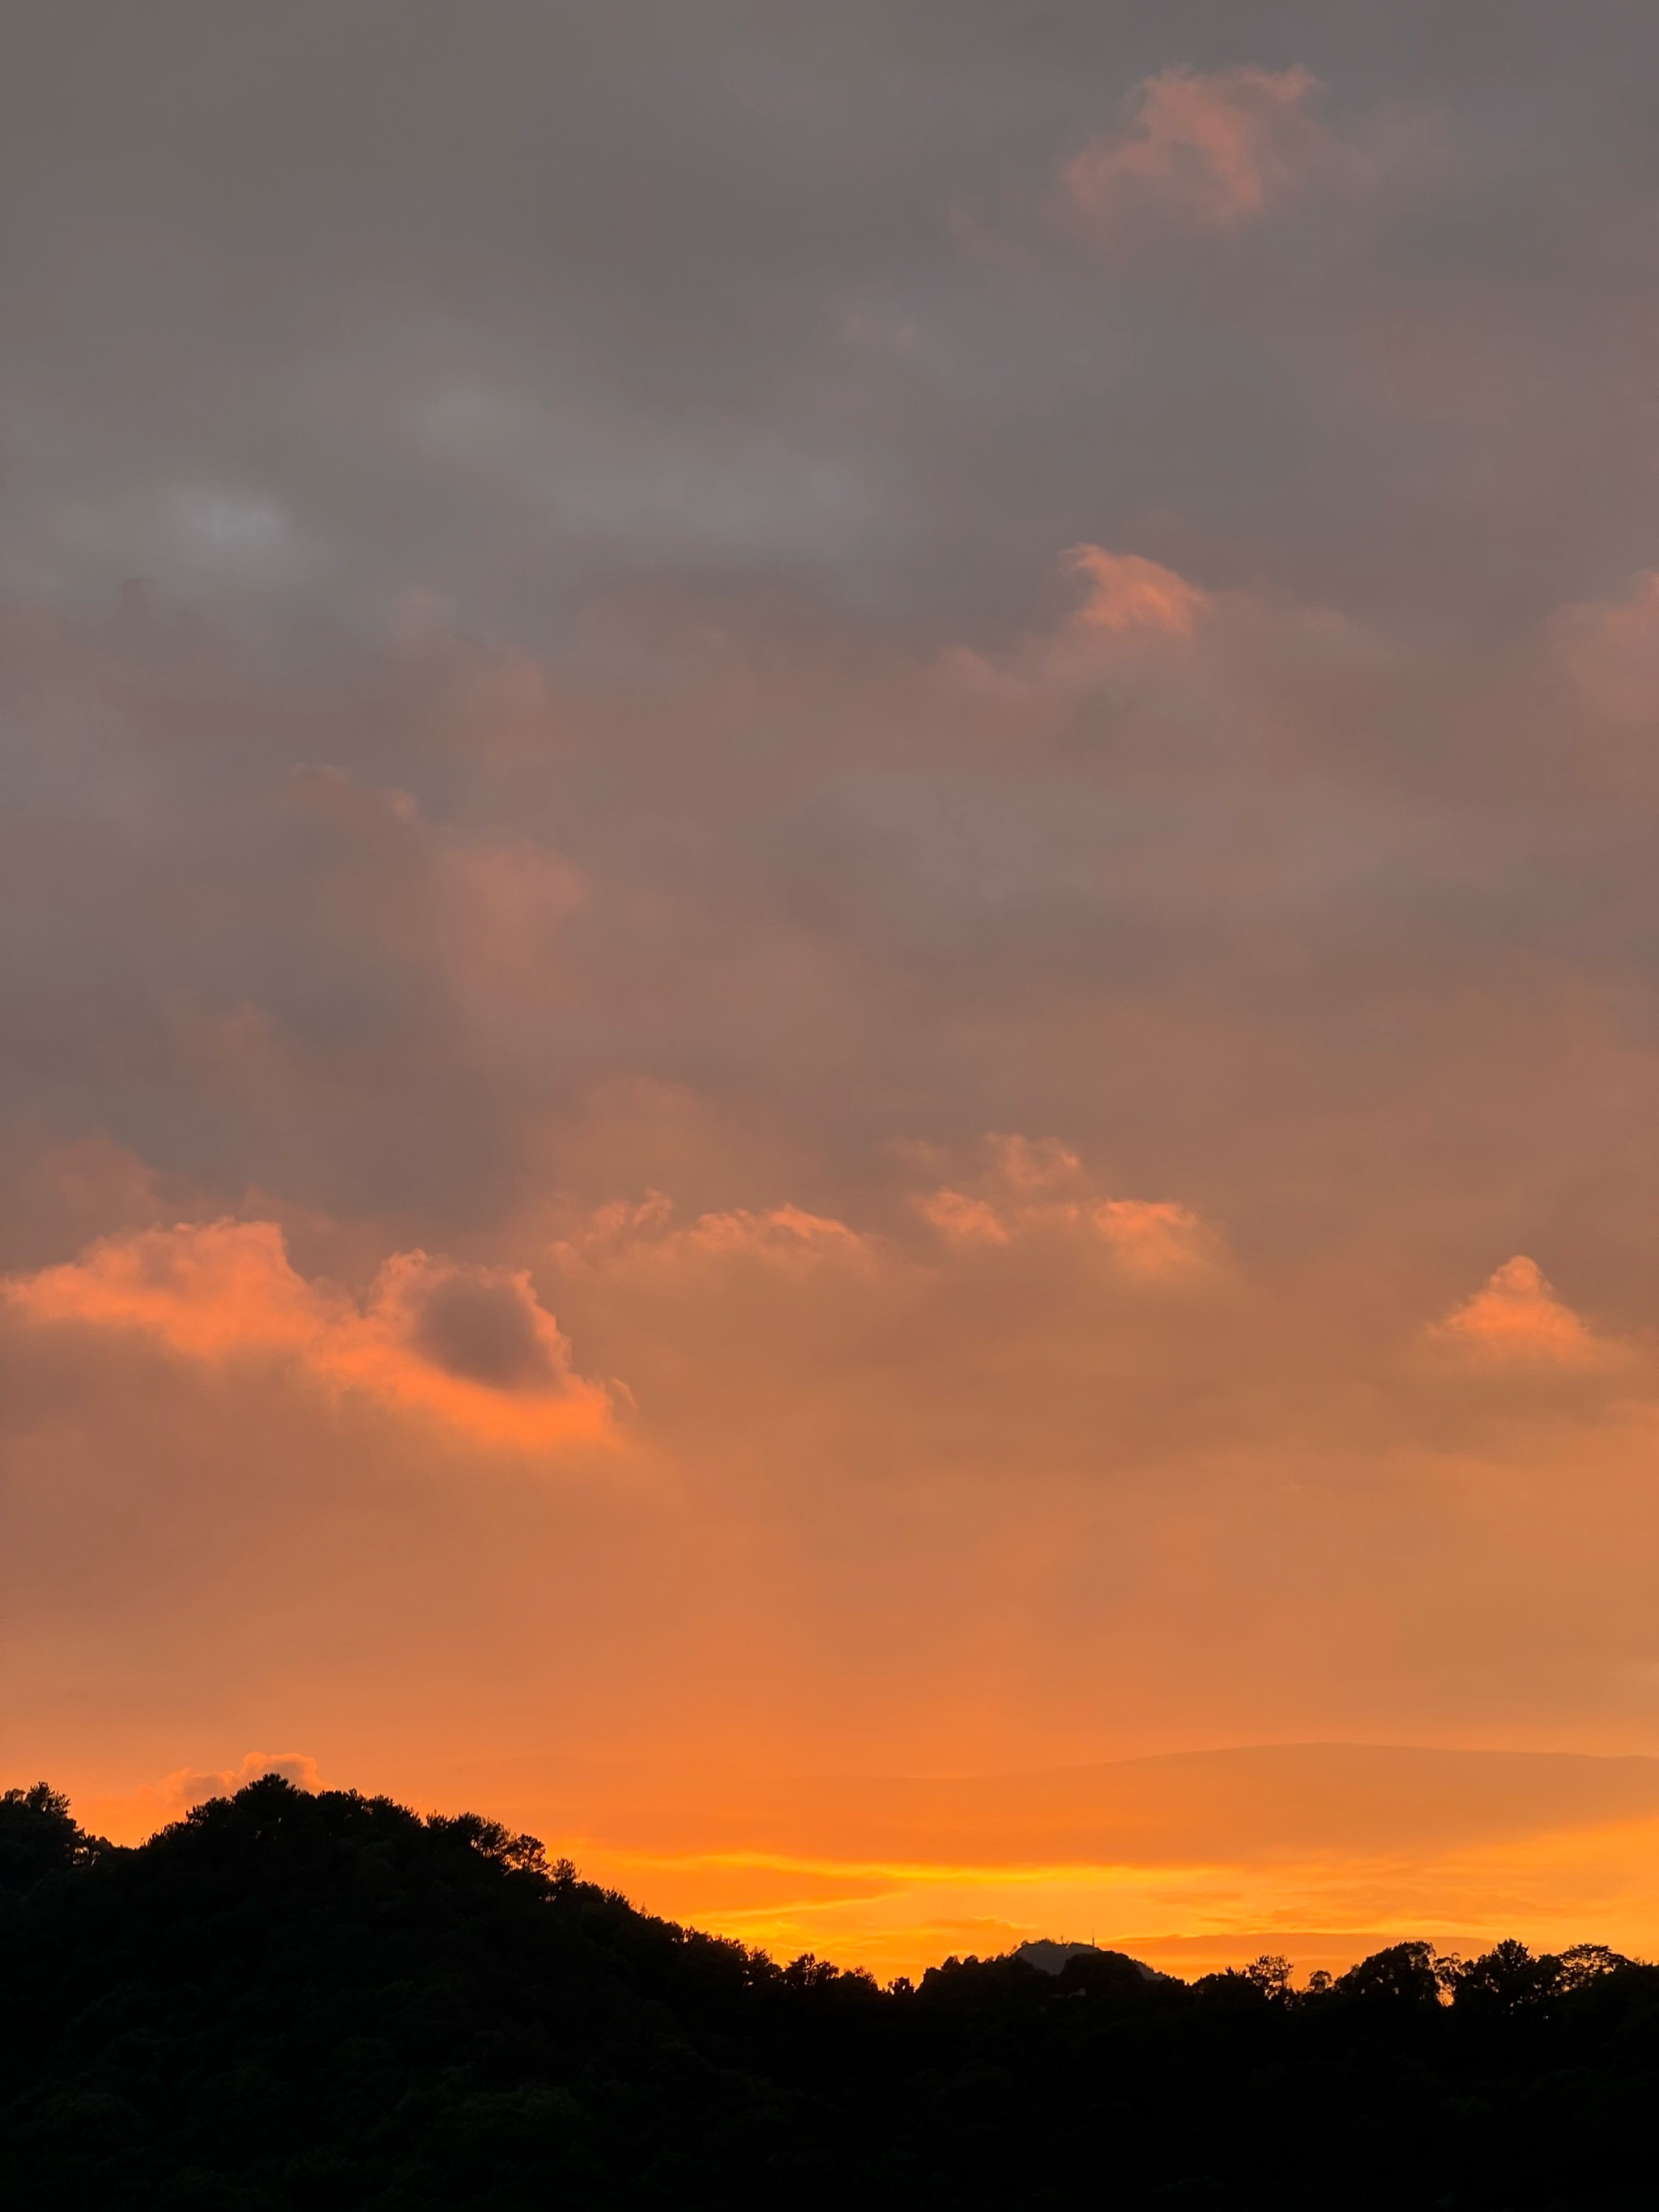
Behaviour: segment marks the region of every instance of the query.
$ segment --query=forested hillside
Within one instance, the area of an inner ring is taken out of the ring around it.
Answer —
[[[1659,2092],[1659,1971],[1589,1946],[1555,1960],[1509,1944],[1461,1966],[1403,1943],[1323,1988],[1295,1992],[1274,1962],[1190,1984],[1152,1979],[1115,1954],[1079,1956],[1051,1976],[1016,1958],[951,1963],[891,1990],[807,1959],[788,1966],[642,1914],[484,1819],[427,1817],[349,1792],[301,1793],[274,1776],[204,1807],[135,1850],[89,1838],[45,1786],[0,1799],[0,2197],[7,2207],[227,2212],[455,2212],[455,2208],[884,2205],[1436,2208],[1650,2208],[1659,2191],[1651,2140]]]

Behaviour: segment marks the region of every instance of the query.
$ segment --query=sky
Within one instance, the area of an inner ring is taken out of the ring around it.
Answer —
[[[1659,24],[1623,0],[1030,0],[475,1],[18,0],[0,76],[0,1785],[49,1778],[102,1831],[130,1840],[258,1771],[508,1817],[653,1910],[887,1973],[1040,1935],[1119,1941],[1180,1972],[1268,1949],[1328,1965],[1399,1936],[1659,1942]]]

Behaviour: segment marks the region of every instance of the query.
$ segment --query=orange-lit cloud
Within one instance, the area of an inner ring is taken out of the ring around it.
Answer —
[[[388,1259],[361,1303],[331,1284],[305,1279],[290,1266],[281,1228],[272,1222],[223,1220],[106,1238],[78,1261],[8,1279],[3,1291],[12,1307],[34,1322],[139,1332],[193,1359],[285,1357],[330,1387],[364,1391],[392,1405],[430,1413],[486,1443],[532,1448],[605,1437],[610,1419],[607,1393],[572,1372],[568,1346],[523,1272],[449,1263],[417,1250]]]
[[[1009,1188],[1022,1194],[1048,1190],[1070,1182],[1080,1172],[1081,1162],[1077,1152],[1053,1135],[1036,1140],[1019,1133],[993,1133],[986,1139],[996,1172]]]
[[[1165,1279],[1186,1273],[1215,1259],[1218,1240],[1188,1207],[1169,1201],[1107,1200],[1091,1205],[1054,1200],[996,1205],[988,1199],[946,1188],[920,1195],[915,1202],[922,1216],[951,1243],[1006,1246],[1020,1233],[1076,1230],[1098,1237],[1128,1275],[1147,1279]]]
[[[1223,1256],[1222,1240],[1193,1210],[1175,1201],[1093,1196],[1079,1156],[1056,1139],[997,1134],[986,1139],[990,1164],[970,1191],[945,1187],[915,1195],[915,1207],[949,1245],[1006,1247],[1018,1237],[1067,1237],[1103,1244],[1127,1278],[1148,1281],[1186,1277],[1217,1265]]]
[[[917,1196],[915,1203],[926,1219],[945,1237],[966,1243],[982,1243],[1001,1245],[1008,1243],[1011,1231],[996,1207],[986,1200],[946,1188]]]
[[[1518,1255],[1497,1267],[1482,1288],[1437,1326],[1439,1340],[1484,1362],[1584,1369],[1600,1366],[1618,1357],[1618,1348],[1596,1338],[1582,1319],[1558,1298],[1534,1260]]]
[[[1188,1208],[1171,1202],[1114,1200],[1103,1202],[1093,1212],[1094,1224],[1128,1272],[1156,1279],[1187,1273],[1209,1257],[1212,1241],[1196,1216]]]

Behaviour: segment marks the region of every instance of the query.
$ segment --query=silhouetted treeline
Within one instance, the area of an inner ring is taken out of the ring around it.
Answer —
[[[956,1961],[890,1990],[808,1959],[788,1965],[644,1915],[486,1820],[422,1818],[386,1800],[302,1792],[270,1777],[126,1850],[88,1838],[45,1785],[0,1798],[0,2205],[68,2211],[456,2212],[456,2208],[911,2206],[1431,2209],[1650,2209],[1659,2202],[1659,1972],[1593,1947],[1542,1959],[1512,1943],[1464,1965],[1405,1942],[1310,1990],[1294,1991],[1280,1960],[1189,1984],[1152,1978],[1115,1954],[1079,1955],[1053,1977],[1018,1959]]]

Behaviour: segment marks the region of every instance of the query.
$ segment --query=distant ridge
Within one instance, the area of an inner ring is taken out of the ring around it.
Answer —
[[[1033,1939],[1019,1944],[1013,1955],[1047,1974],[1057,1977],[1072,1959],[1080,1956],[1097,1957],[1132,1966],[1144,1978],[1152,1982],[1169,1981],[1175,1978],[1124,1953],[1103,1949],[1092,1942],[1063,1942],[1048,1939]]]

